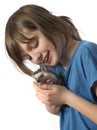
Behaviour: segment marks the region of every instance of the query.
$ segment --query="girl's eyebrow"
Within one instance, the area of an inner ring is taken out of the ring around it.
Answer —
[[[33,38],[33,37],[37,36],[38,32],[36,31],[30,32],[25,29],[23,29],[23,35],[29,39]]]
[[[32,38],[29,39],[33,40],[37,40],[38,38],[39,37],[34,35]]]
[[[38,39],[38,37],[36,36],[34,36],[28,40],[29,41],[23,44],[26,44],[26,51],[29,51],[30,45],[31,44],[32,44],[37,41]],[[22,52],[24,53],[25,56],[25,52],[22,48]],[[33,46],[34,45],[32,45],[32,46]]]
[[[32,42],[38,39],[38,36],[35,35],[29,38],[28,39],[28,44],[31,40]]]

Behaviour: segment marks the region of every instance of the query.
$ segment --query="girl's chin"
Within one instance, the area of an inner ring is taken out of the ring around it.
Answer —
[[[58,61],[57,57],[56,59],[51,58],[53,59],[48,59],[50,60],[46,63],[44,64],[46,65],[53,66],[57,65],[59,61]]]
[[[58,63],[57,59],[56,61],[54,61],[49,65],[54,66],[58,64]]]

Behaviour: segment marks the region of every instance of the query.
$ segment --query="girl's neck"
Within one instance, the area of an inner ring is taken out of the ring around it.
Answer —
[[[63,48],[63,54],[61,60],[61,62],[60,62],[64,69],[67,69],[68,64],[76,49],[78,45],[79,41],[71,39],[67,42],[69,43]]]

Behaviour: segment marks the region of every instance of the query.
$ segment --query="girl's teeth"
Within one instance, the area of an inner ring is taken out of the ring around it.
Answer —
[[[48,58],[46,56],[45,61],[46,63]]]

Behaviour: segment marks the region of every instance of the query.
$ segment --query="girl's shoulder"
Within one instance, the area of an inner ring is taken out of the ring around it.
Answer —
[[[80,56],[84,55],[82,56],[88,55],[88,54],[93,56],[93,55],[97,57],[97,43],[96,43],[89,41],[81,40],[79,43],[77,48],[75,52],[78,57],[78,55]]]
[[[90,50],[91,52],[93,50],[97,52],[97,43],[96,43],[89,41],[87,41],[83,40],[79,42],[79,46],[82,48],[85,48]]]

